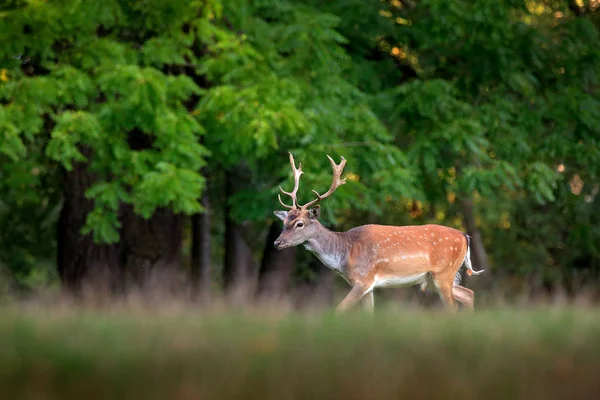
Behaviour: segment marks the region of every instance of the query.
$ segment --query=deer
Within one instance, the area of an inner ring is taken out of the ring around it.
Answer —
[[[297,195],[302,168],[302,163],[297,168],[291,151],[289,157],[294,179],[294,186],[291,192],[286,192],[279,186],[281,192],[278,196],[280,204],[288,210],[274,211],[274,215],[283,221],[283,230],[273,244],[277,250],[302,245],[326,266],[341,275],[352,288],[336,308],[336,313],[344,312],[363,300],[366,309],[372,313],[374,309],[374,289],[385,287],[408,287],[418,285],[423,292],[429,283],[433,284],[446,308],[453,312],[457,311],[459,302],[470,311],[474,311],[474,291],[461,285],[460,268],[465,265],[469,276],[482,274],[484,270],[474,271],[470,256],[470,236],[456,229],[436,224],[405,226],[396,226],[371,224],[359,226],[344,232],[331,231],[319,222],[321,201],[332,195],[340,186],[346,183],[346,178],[340,179],[347,160],[342,156],[339,165],[327,154],[333,173],[333,179],[329,190],[322,195],[312,189],[317,198],[303,205],[298,204]],[[292,202],[291,206],[282,201],[281,194],[289,196]]]

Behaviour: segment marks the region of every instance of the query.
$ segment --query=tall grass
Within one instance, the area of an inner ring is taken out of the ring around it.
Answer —
[[[523,310],[491,309],[471,314],[450,315],[440,310],[418,311],[379,310],[373,317],[357,311],[340,317],[328,312],[308,314],[270,314],[261,310],[242,312],[225,311],[211,312],[190,308],[146,310],[127,308],[98,311],[80,308],[40,309],[6,307],[0,310],[0,397],[7,399],[133,398],[138,399],[332,399],[440,398],[444,399],[593,398],[600,392],[600,315],[596,309],[546,308]]]

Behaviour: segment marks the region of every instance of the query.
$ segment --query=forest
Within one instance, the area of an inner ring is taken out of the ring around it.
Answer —
[[[451,398],[470,399],[575,399],[598,397],[600,360],[600,0],[591,0],[5,0],[0,2],[0,395],[8,399],[324,399]],[[303,170],[296,203],[310,203],[337,181],[327,156],[344,167],[339,188],[319,204],[321,224],[339,233],[364,224],[411,226],[439,224],[470,235],[470,259],[479,277],[463,272],[463,291],[475,290],[475,311],[446,312],[433,286],[375,290],[375,313],[357,307],[345,313],[333,312],[350,285],[302,246],[276,249],[275,242],[282,231],[280,189],[295,192],[289,153]]]
[[[272,244],[283,228],[273,212],[281,209],[276,194],[293,187],[288,152],[304,165],[299,200],[305,203],[330,186],[331,170],[326,156],[346,158],[346,184],[322,204],[321,221],[338,232],[363,224],[407,225],[440,224],[459,229],[471,235],[473,264],[488,273],[466,283],[478,287],[481,298],[585,297],[589,301],[600,300],[600,148],[600,3],[596,0],[447,0],[348,0],[340,1],[234,0],[158,1],[8,0],[0,6],[0,295],[28,296],[42,290],[58,290],[76,296],[120,296],[147,292],[187,297],[201,303],[224,296],[235,301],[290,301],[298,307],[310,302],[332,305],[336,287],[347,285],[302,247],[277,251]]]

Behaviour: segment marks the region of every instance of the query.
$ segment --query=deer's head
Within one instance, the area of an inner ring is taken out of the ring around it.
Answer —
[[[318,220],[320,213],[320,205],[312,206],[329,196],[340,186],[345,184],[345,179],[340,179],[346,161],[343,157],[339,165],[335,163],[331,157],[327,156],[332,166],[333,172],[333,181],[329,190],[323,196],[313,190],[317,198],[303,205],[298,205],[297,200],[297,193],[299,186],[299,180],[302,173],[301,164],[296,168],[293,156],[290,152],[290,162],[294,177],[294,189],[290,192],[286,192],[280,187],[282,193],[292,198],[292,206],[286,205],[281,199],[280,195],[278,195],[279,201],[283,206],[289,209],[289,211],[275,211],[274,214],[283,221],[284,226],[283,231],[274,243],[276,249],[283,249],[301,244],[313,237],[317,232],[320,226]]]
[[[289,211],[275,211],[274,214],[283,221],[284,226],[282,232],[279,237],[275,240],[274,244],[277,249],[282,249],[298,245],[303,243],[315,235],[318,228],[316,222],[320,214],[320,207],[318,205],[310,209],[293,209]]]

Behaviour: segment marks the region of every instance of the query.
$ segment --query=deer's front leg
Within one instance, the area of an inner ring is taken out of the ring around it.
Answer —
[[[355,305],[367,292],[369,288],[362,285],[355,285],[348,294],[336,308],[336,312],[339,313],[347,310]]]
[[[374,311],[374,294],[373,290],[370,290],[362,299],[362,304],[364,309],[371,313],[375,312]]]

